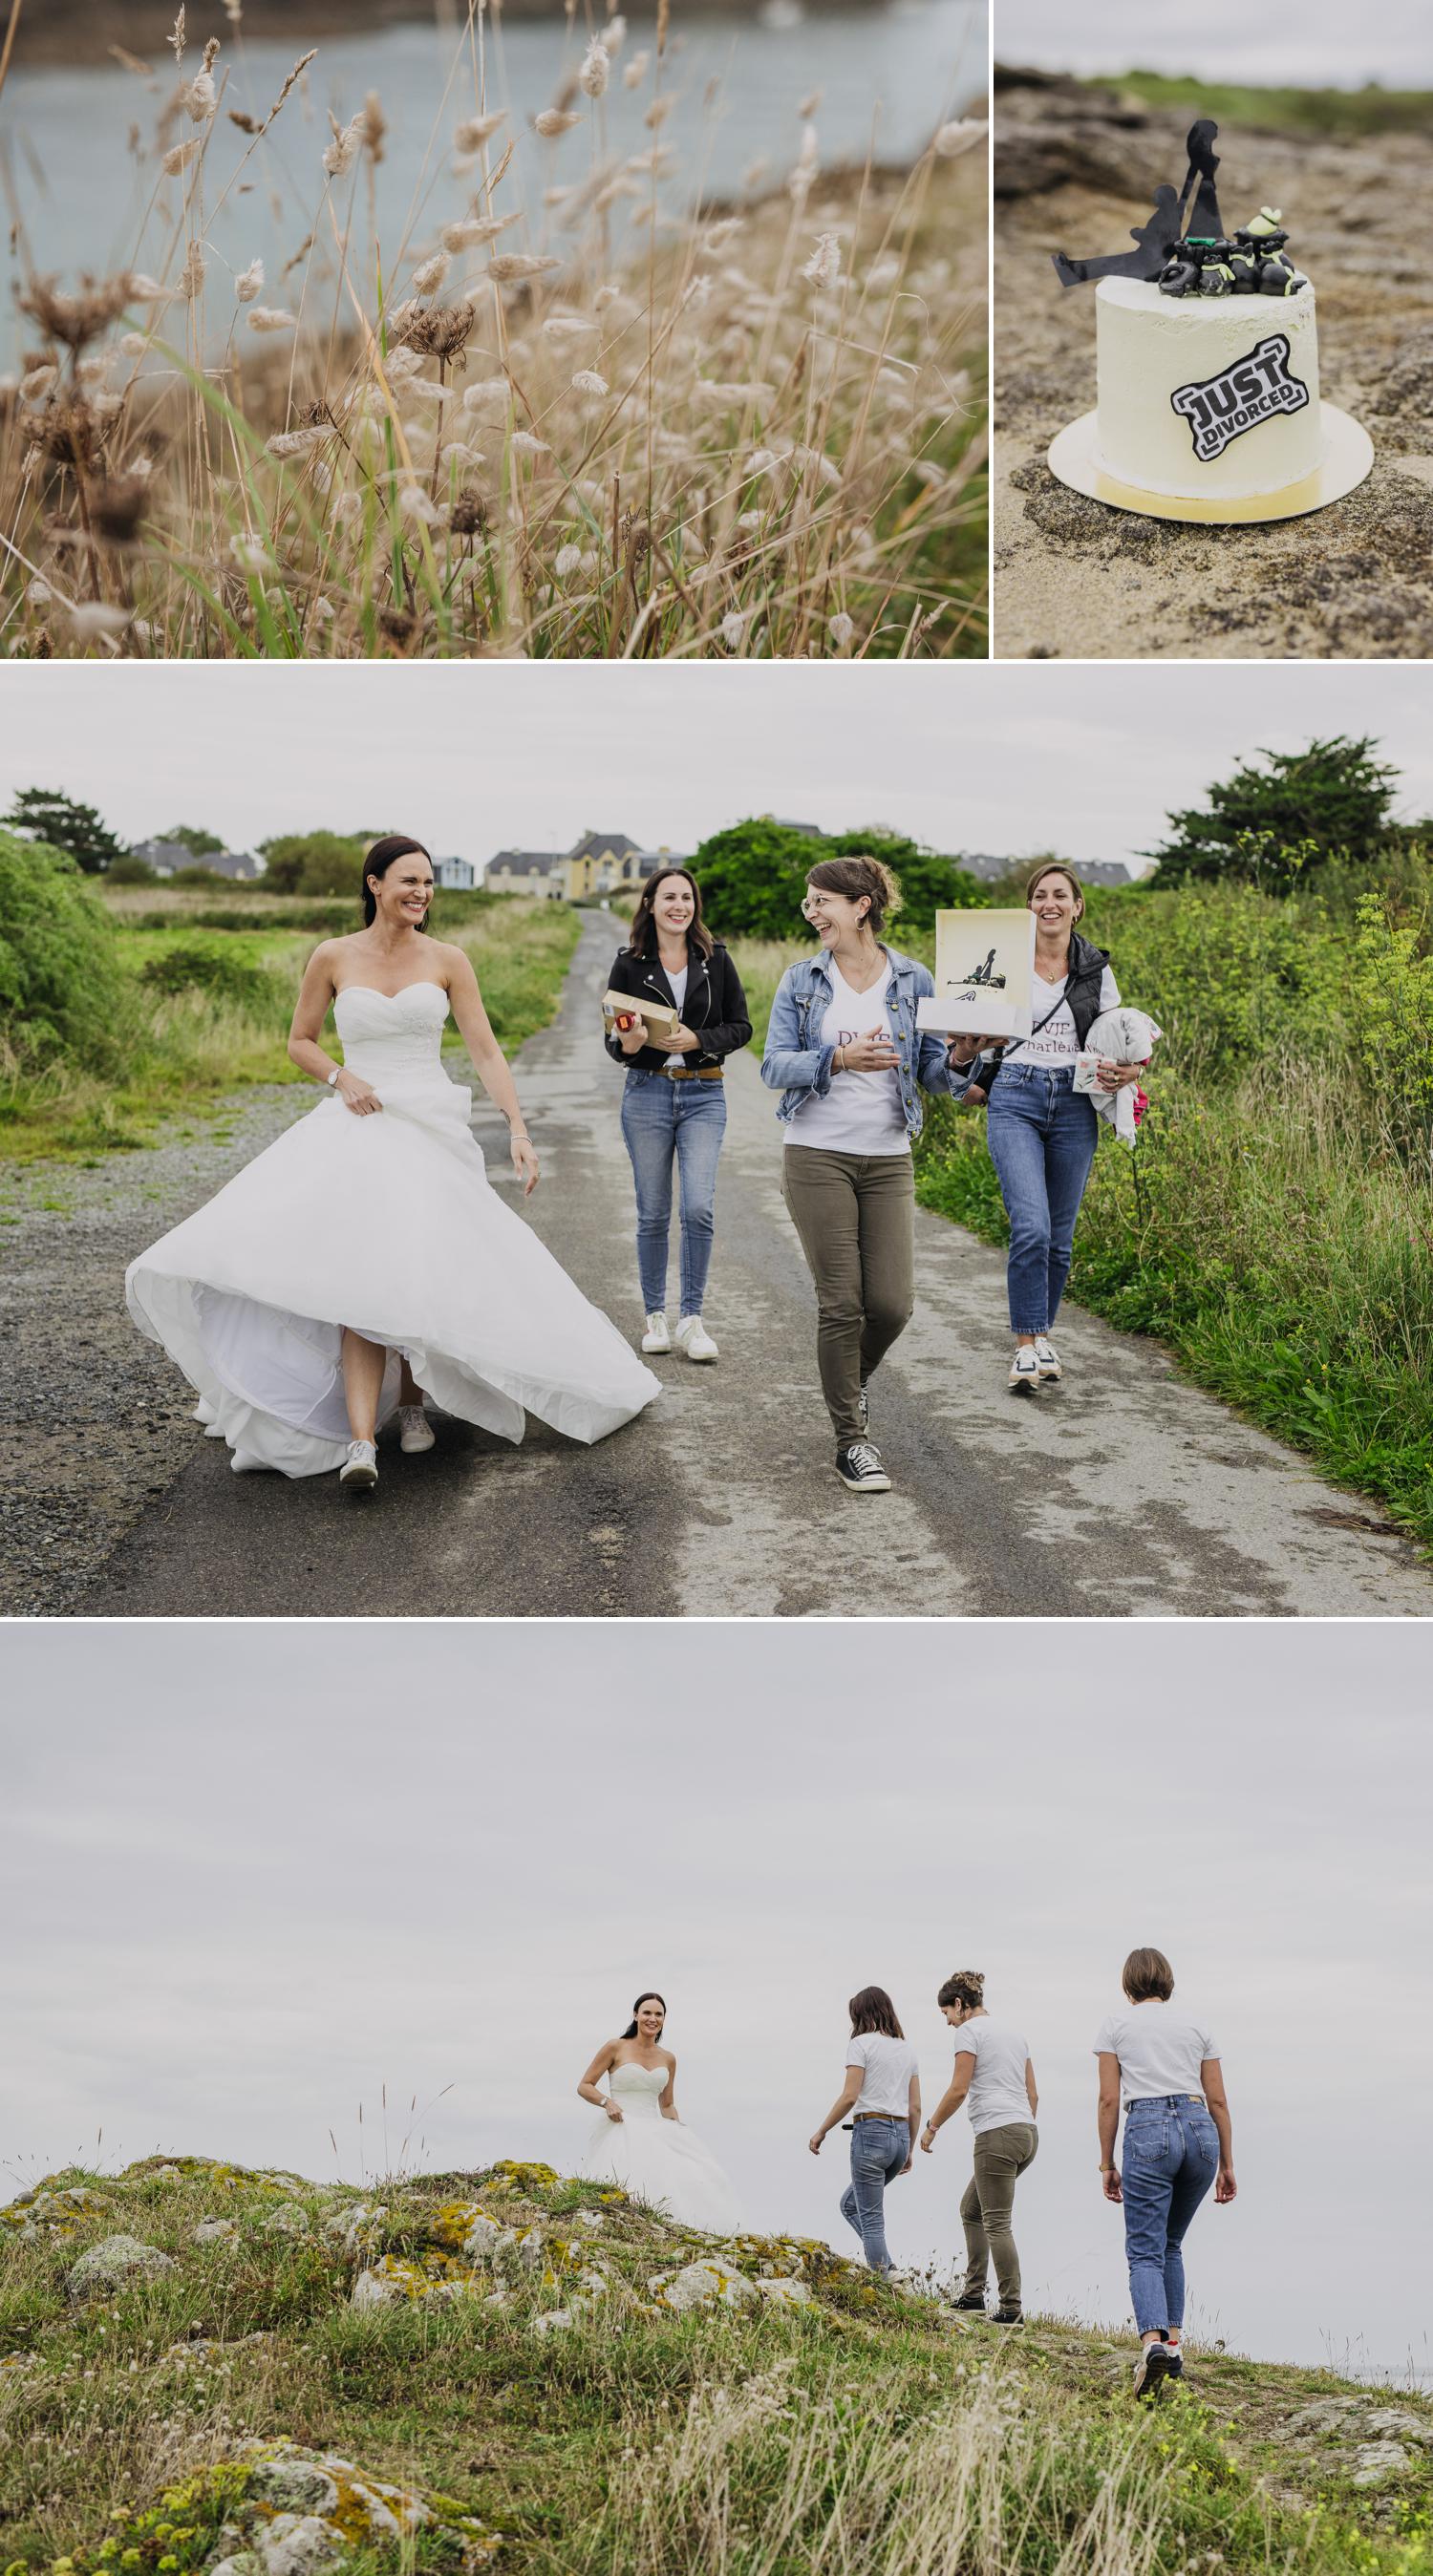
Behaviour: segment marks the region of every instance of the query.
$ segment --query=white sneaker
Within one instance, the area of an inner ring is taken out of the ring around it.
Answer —
[[[399,1413],[401,1451],[405,1454],[419,1454],[430,1450],[435,1444],[435,1437],[423,1406],[401,1406]]]
[[[1011,1390],[1025,1394],[1034,1394],[1038,1392],[1042,1374],[1035,1348],[1023,1343],[1017,1347],[1011,1367],[1008,1382]]]
[[[377,1486],[378,1474],[375,1443],[366,1441],[351,1441],[348,1446],[345,1462],[339,1473],[340,1484],[354,1491],[365,1491]]]
[[[700,1315],[682,1318],[675,1336],[674,1347],[691,1362],[715,1362],[719,1356],[718,1346],[705,1329]]]
[[[1061,1380],[1062,1368],[1057,1352],[1048,1339],[1043,1335],[1036,1338],[1034,1349],[1041,1379]]]
[[[644,1353],[658,1355],[670,1353],[672,1346],[665,1313],[649,1314],[645,1319],[645,1328],[641,1341],[641,1348]]]

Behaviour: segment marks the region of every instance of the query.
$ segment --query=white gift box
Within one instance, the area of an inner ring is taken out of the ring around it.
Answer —
[[[1029,908],[937,912],[936,933],[935,994],[918,1004],[918,1027],[943,1034],[986,1034],[1003,1037],[1030,1035],[1032,1029],[1035,922]]]

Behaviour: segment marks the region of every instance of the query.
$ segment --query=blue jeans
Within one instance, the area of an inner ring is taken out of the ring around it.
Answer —
[[[987,1110],[987,1139],[1010,1223],[1008,1286],[1011,1329],[1018,1334],[1044,1334],[1052,1328],[1070,1268],[1074,1228],[1097,1143],[1098,1119],[1090,1097],[1073,1091],[1073,1069],[1027,1066],[1000,1069],[995,1078]]]
[[[840,2201],[841,2214],[860,2237],[868,2267],[884,2273],[892,2268],[884,2230],[883,2198],[885,2186],[901,2172],[911,2154],[911,2137],[907,2118],[870,2118],[858,2120],[852,2130],[851,2157],[851,2183]]]
[[[1136,2325],[1141,2334],[1182,2327],[1185,2293],[1182,2240],[1195,2213],[1216,2179],[1219,2157],[1217,2132],[1206,2106],[1196,2097],[1171,2097],[1133,2102],[1126,2111],[1121,2174],[1127,2259]]]
[[[727,1118],[723,1081],[672,1081],[664,1073],[628,1068],[622,1103],[621,1129],[633,1167],[637,1206],[637,1252],[644,1314],[665,1311],[674,1159],[679,1172],[681,1239],[680,1264],[681,1317],[700,1316],[712,1252],[717,1164]]]

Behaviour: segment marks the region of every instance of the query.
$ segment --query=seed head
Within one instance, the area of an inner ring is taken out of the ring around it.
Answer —
[[[489,514],[487,502],[481,494],[474,490],[466,488],[458,496],[452,506],[449,523],[453,533],[462,537],[483,533],[488,523]]]
[[[488,274],[496,284],[506,284],[543,275],[559,268],[562,264],[556,257],[514,253],[496,255],[488,262]]]
[[[591,98],[596,99],[604,95],[609,83],[611,67],[610,56],[601,38],[594,35],[578,74],[581,89]]]
[[[605,397],[609,390],[606,380],[595,370],[586,369],[576,372],[571,381],[572,389],[595,398]]]
[[[183,93],[183,105],[194,124],[206,123],[214,114],[217,106],[217,88],[212,74],[206,69],[195,76]]]
[[[961,119],[943,125],[935,135],[932,148],[939,157],[948,158],[958,157],[983,142],[989,131],[988,122],[983,120]]]
[[[565,580],[580,568],[582,558],[580,545],[569,543],[560,548],[555,559],[554,570],[558,580]]]
[[[182,61],[186,45],[186,9],[181,0],[173,30],[167,40],[175,53],[177,62]]]
[[[248,534],[238,534],[230,538],[229,551],[231,559],[241,571],[250,576],[261,576],[275,571],[274,561],[261,538]]]
[[[371,90],[367,95],[361,112],[362,140],[372,162],[376,167],[384,158],[384,143],[388,128],[378,93]]]
[[[123,632],[131,622],[129,612],[100,602],[77,602],[65,605],[65,613],[75,640],[83,644],[114,638]]]
[[[248,328],[257,333],[275,333],[297,329],[297,317],[285,310],[270,308],[255,304],[248,315]]]
[[[838,283],[841,272],[840,238],[834,231],[824,231],[818,234],[816,250],[801,271],[803,277],[819,289],[831,289]]]
[[[161,165],[164,175],[171,177],[178,176],[203,149],[202,139],[194,138],[179,145],[172,147],[163,154]]]
[[[133,475],[107,478],[91,489],[88,502],[91,521],[100,536],[117,546],[133,543],[146,511],[148,475]]]
[[[445,249],[452,254],[477,246],[497,237],[521,218],[516,213],[501,217],[472,215],[458,219],[440,228],[439,238]]]
[[[450,305],[422,307],[412,303],[401,305],[391,318],[391,336],[395,344],[444,360],[451,358],[466,345],[476,321],[476,307],[471,300]]]
[[[262,258],[255,258],[246,270],[238,274],[235,281],[236,296],[240,304],[246,305],[254,302],[265,282],[264,264]]]
[[[535,132],[544,139],[555,139],[566,133],[582,121],[581,113],[552,108],[539,112],[533,120]]]
[[[361,109],[346,127],[340,128],[330,111],[331,142],[322,155],[322,165],[330,179],[338,179],[348,174],[356,159],[363,139],[363,112]]]
[[[201,293],[206,272],[206,266],[199,240],[190,241],[185,263],[178,282],[178,292],[187,301],[194,302]]]
[[[465,155],[476,153],[493,134],[504,120],[507,111],[499,110],[466,120],[456,128],[454,139],[456,151]]]
[[[631,90],[638,88],[645,77],[651,58],[649,50],[642,50],[633,56],[624,69],[623,76],[624,85]]]
[[[424,296],[435,294],[442,286],[450,269],[451,261],[449,252],[441,251],[415,268],[411,282],[415,295]]]
[[[726,614],[721,621],[720,631],[722,640],[730,650],[735,651],[739,648],[744,638],[748,616],[743,612],[733,611]]]
[[[854,620],[844,612],[838,612],[828,620],[828,632],[833,646],[839,651],[845,651],[852,642],[854,634]]]

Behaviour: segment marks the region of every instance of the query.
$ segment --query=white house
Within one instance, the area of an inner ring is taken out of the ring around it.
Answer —
[[[474,864],[458,855],[433,859],[435,882],[439,887],[454,890],[468,891],[473,889],[477,880]]]

